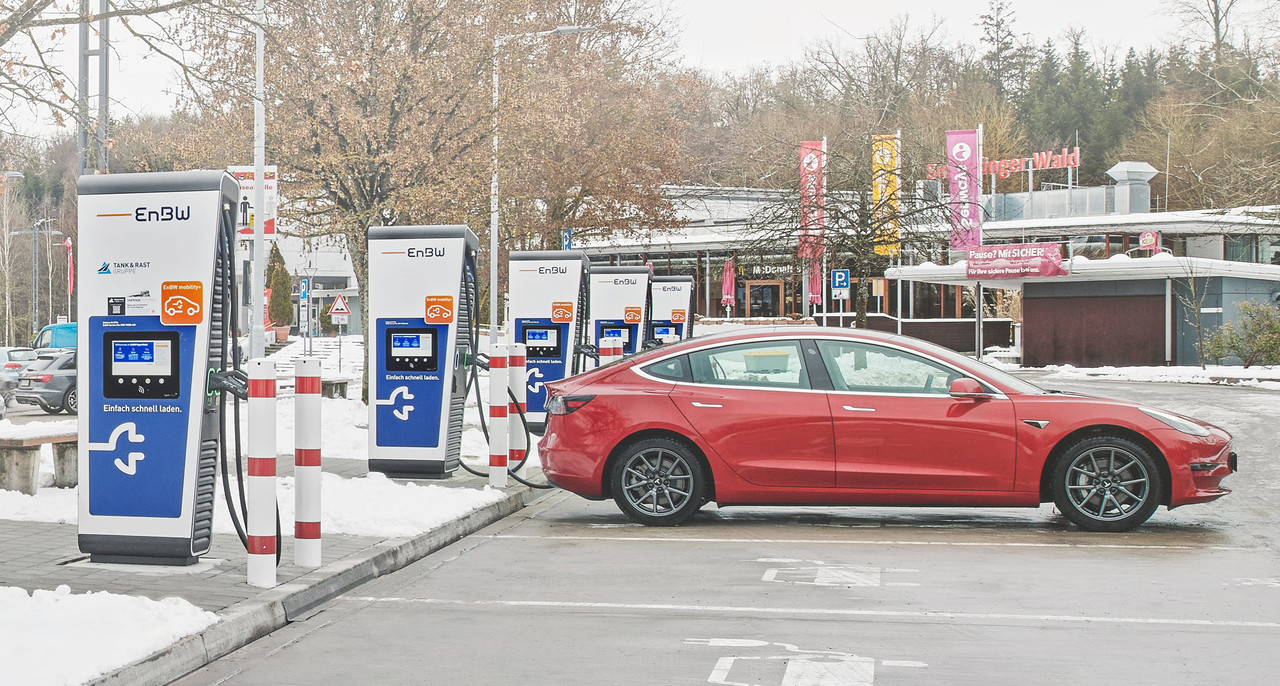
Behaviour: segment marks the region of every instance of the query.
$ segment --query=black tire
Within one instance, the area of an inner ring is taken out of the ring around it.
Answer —
[[[78,414],[78,402],[77,389],[73,386],[68,390],[64,396],[62,407],[67,413],[73,415]]]
[[[613,496],[620,510],[631,520],[649,526],[672,526],[680,524],[694,515],[705,501],[706,483],[703,467],[692,449],[683,443],[669,438],[649,438],[625,446],[613,466],[610,478]]]
[[[1132,530],[1147,521],[1157,508],[1163,488],[1163,477],[1156,460],[1147,449],[1130,440],[1114,436],[1096,436],[1081,440],[1068,448],[1055,466],[1052,478],[1052,489],[1055,503],[1064,516],[1082,529],[1101,532],[1122,532]]]
[[[39,406],[41,410],[48,414],[57,414],[61,412],[62,408],[58,406],[51,406],[40,404]]]

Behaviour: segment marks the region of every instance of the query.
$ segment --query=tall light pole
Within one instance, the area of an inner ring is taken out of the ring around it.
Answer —
[[[32,230],[11,232],[10,235],[32,235],[32,268],[31,272],[32,280],[31,306],[30,311],[33,336],[40,331],[39,318],[39,254],[41,226],[52,221],[52,218],[44,218],[32,223]],[[46,231],[44,233],[63,235],[59,231]]]
[[[257,0],[255,17],[256,61],[254,103],[254,192],[253,245],[252,256],[253,262],[251,283],[252,309],[250,316],[249,350],[248,355],[251,360],[265,355],[264,297],[266,258],[264,222],[266,217],[265,206],[265,162],[264,101],[265,97],[264,76],[264,44],[263,23],[265,19],[265,0]]]
[[[25,178],[22,172],[9,170],[5,172],[3,180],[3,206],[0,210],[3,214],[2,224],[4,235],[0,237],[3,242],[4,273],[5,305],[5,333],[4,346],[12,345],[11,330],[11,322],[12,318],[10,289],[11,279],[8,261],[10,256],[9,249],[11,244],[10,221],[10,180]]]
[[[545,31],[495,37],[492,81],[493,85],[492,108],[493,113],[492,130],[492,176],[491,180],[489,253],[490,265],[490,280],[489,337],[491,346],[497,341],[500,326],[498,315],[501,310],[499,303],[498,275],[500,262],[499,256],[498,139],[499,78],[498,63],[501,42],[511,38],[573,35],[597,30],[599,27],[587,26],[564,25]]]

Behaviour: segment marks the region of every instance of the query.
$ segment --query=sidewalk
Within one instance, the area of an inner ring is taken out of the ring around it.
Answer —
[[[78,593],[97,591],[159,599],[177,596],[218,615],[218,622],[153,654],[88,683],[136,686],[168,683],[281,627],[341,593],[370,580],[399,569],[518,510],[542,493],[511,481],[504,498],[415,537],[387,538],[324,534],[322,568],[308,569],[294,566],[291,531],[284,532],[277,588],[259,589],[246,584],[246,554],[236,535],[214,534],[211,551],[192,567],[163,567],[93,564],[77,548],[77,525],[0,520],[0,585],[51,590],[64,583]],[[349,479],[367,475],[367,463],[361,460],[325,459],[322,469]],[[448,487],[482,489],[488,481],[459,469],[449,480],[419,482]],[[281,456],[276,469],[280,477],[292,476],[293,456]]]

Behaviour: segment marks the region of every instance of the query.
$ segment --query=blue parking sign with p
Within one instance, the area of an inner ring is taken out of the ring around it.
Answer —
[[[831,271],[831,289],[846,289],[850,287],[850,270],[846,269],[839,269]]]

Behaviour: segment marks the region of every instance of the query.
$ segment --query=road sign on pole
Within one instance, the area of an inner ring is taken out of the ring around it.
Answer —
[[[846,269],[835,269],[831,271],[831,287],[833,290],[850,288],[850,270]]]
[[[339,315],[348,315],[351,313],[346,299],[342,294],[338,294],[332,303],[328,313],[332,316]]]
[[[562,243],[561,250],[570,250],[572,245],[572,232],[570,228],[564,228],[561,233]]]

